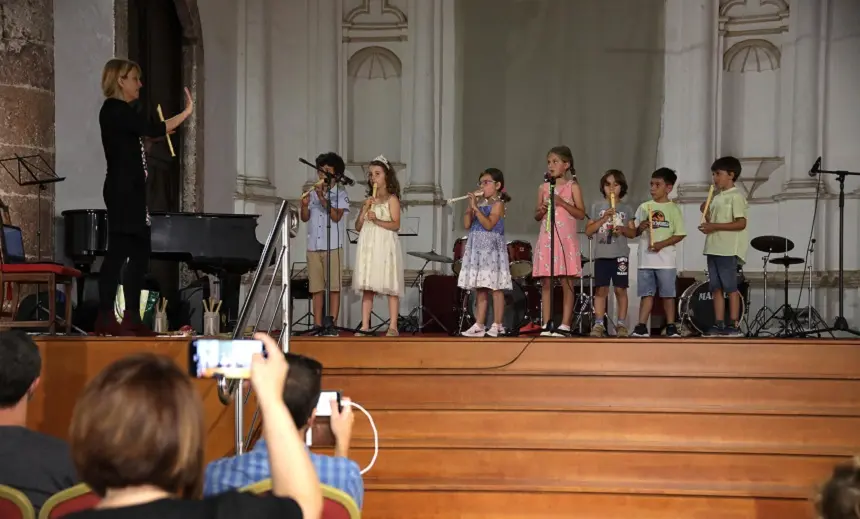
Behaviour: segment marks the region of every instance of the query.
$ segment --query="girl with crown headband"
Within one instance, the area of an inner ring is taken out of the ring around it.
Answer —
[[[370,330],[370,319],[375,295],[387,295],[390,318],[387,336],[398,336],[399,298],[403,295],[404,283],[404,273],[401,247],[398,232],[400,228],[400,187],[394,169],[386,158],[380,155],[370,163],[368,173],[368,197],[356,220],[355,228],[359,233],[356,258],[356,264],[353,274],[353,289],[362,295],[362,320],[361,331],[365,332]]]

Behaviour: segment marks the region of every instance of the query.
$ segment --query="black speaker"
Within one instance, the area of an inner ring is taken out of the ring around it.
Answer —
[[[167,317],[170,319],[170,328],[176,330],[185,325],[190,325],[198,334],[202,334],[204,330],[203,319],[203,301],[210,297],[210,287],[209,278],[204,276],[179,290],[179,307],[177,312]]]

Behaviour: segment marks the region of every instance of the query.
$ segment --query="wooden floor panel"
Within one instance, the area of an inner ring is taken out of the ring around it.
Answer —
[[[589,412],[522,411],[444,411],[371,409],[378,430],[383,432],[380,439],[380,448],[416,448],[423,447],[463,449],[482,448],[507,449],[558,450],[562,449],[591,450],[690,452],[708,452],[850,456],[860,451],[860,417],[734,415],[720,414]],[[368,421],[360,415],[356,421],[353,436],[354,446],[372,447],[373,434]]]
[[[802,500],[668,496],[653,496],[614,494],[574,494],[505,492],[408,491],[372,490],[366,496],[364,508],[366,517],[374,519],[402,519],[406,517],[413,519],[571,519],[809,519],[815,516],[809,502]]]
[[[575,492],[783,498],[805,498],[812,495],[815,487],[809,483],[826,477],[834,463],[842,459],[835,457],[787,456],[714,453],[710,454],[590,451],[551,451],[470,449],[389,449],[380,454],[371,472],[366,475],[366,484],[375,488],[469,490],[549,492]],[[372,449],[352,449],[350,455],[362,466],[366,465],[373,453]]]
[[[860,341],[716,340],[560,340],[529,337],[479,340],[404,337],[398,338],[294,338],[290,350],[314,356],[325,365],[323,389],[340,390],[371,411],[381,436],[379,458],[366,476],[365,518],[495,518],[796,519],[812,517],[809,500],[834,463],[860,449]],[[143,350],[167,355],[187,368],[187,339],[57,338],[37,340],[43,356],[42,384],[30,403],[29,425],[57,437],[65,437],[74,403],[87,381],[112,361]],[[207,431],[206,460],[232,453],[234,442],[234,407],[220,404],[213,381],[195,381],[204,404]],[[358,415],[351,457],[364,467],[372,457],[372,435],[364,417]],[[246,432],[255,408],[253,394],[244,414]]]
[[[325,389],[342,390],[357,402],[374,409],[475,410],[546,410],[569,411],[581,410],[716,413],[829,415],[840,416],[860,416],[860,380],[806,379],[780,379],[584,376],[484,374],[478,375],[440,375],[428,370],[425,374],[405,375],[368,374],[343,375],[332,369],[324,377]]]

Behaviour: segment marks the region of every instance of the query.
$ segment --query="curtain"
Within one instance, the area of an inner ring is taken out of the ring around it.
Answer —
[[[662,109],[664,45],[663,26],[664,0],[462,0],[457,2],[460,90],[462,150],[460,159],[459,194],[474,190],[481,170],[495,166],[505,173],[506,187],[513,200],[507,207],[506,234],[534,238],[538,228],[532,217],[539,185],[543,182],[546,153],[551,147],[563,144],[571,147],[587,210],[599,198],[599,179],[608,168],[620,169],[627,177],[630,189],[625,201],[634,206],[647,198],[650,175],[655,168]],[[460,219],[455,217],[454,225],[459,227]]]

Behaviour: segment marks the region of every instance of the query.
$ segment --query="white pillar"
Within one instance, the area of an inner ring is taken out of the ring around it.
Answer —
[[[823,93],[820,88],[821,75],[820,62],[822,9],[826,9],[827,0],[794,0],[791,5],[791,11],[789,21],[789,41],[793,42],[794,58],[790,148],[786,169],[786,181],[784,187],[786,191],[814,191],[817,179],[809,177],[808,173],[820,153],[819,140],[820,135],[819,104]]]
[[[416,0],[411,3],[412,11],[409,21],[409,38],[412,48],[413,103],[411,153],[408,166],[409,176],[408,187],[404,190],[409,193],[432,193],[436,192],[435,127],[434,26],[437,0]]]
[[[337,6],[337,0],[314,0],[310,5],[316,5],[317,12],[316,46],[316,81],[313,87],[315,91],[314,117],[316,124],[316,154],[332,151],[339,152],[339,94],[338,54],[341,26]],[[313,181],[317,180],[317,172],[308,167],[308,180]]]
[[[267,134],[269,113],[266,83],[269,79],[268,70],[268,30],[266,0],[241,0],[238,9],[238,75],[237,96],[238,100],[237,115],[237,193],[241,196],[271,195],[274,190],[271,180],[267,146],[268,138]]]
[[[666,9],[665,95],[663,113],[663,129],[660,148],[660,165],[677,170],[679,176],[678,197],[693,198],[706,195],[710,181],[709,167],[715,158],[714,115],[715,103],[714,64],[716,48],[718,0],[667,0]]]

